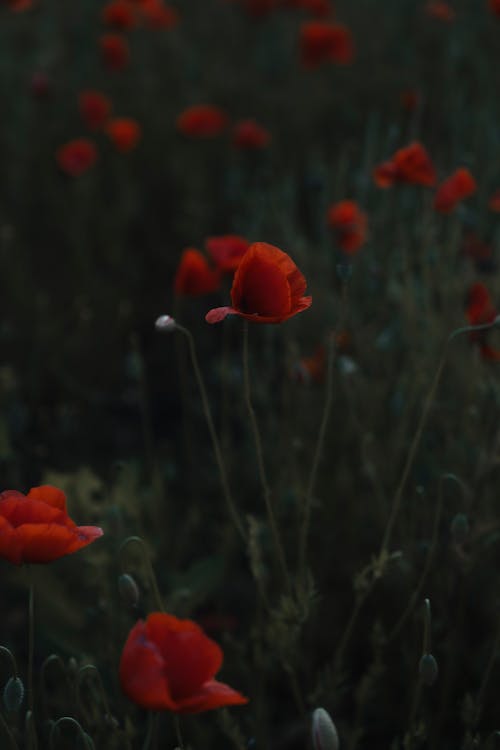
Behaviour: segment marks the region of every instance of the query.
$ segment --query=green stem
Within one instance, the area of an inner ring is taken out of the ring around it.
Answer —
[[[122,561],[123,551],[129,544],[134,543],[139,544],[143,553],[143,561],[145,562],[150,582],[158,608],[161,612],[165,612],[163,601],[158,586],[155,573],[152,564],[150,554],[144,541],[141,537],[135,536],[127,537],[120,546],[118,554],[120,561]]]
[[[4,731],[8,738],[10,744],[11,750],[19,750],[19,747],[13,735],[11,730],[6,721],[2,713],[0,711],[0,724],[4,730]]]
[[[34,678],[33,674],[34,656],[34,583],[31,570],[30,572],[29,597],[29,621],[28,666],[28,706],[33,716],[34,704],[34,688],[33,684]]]
[[[174,715],[174,726],[176,738],[178,745],[179,750],[184,750],[184,746],[183,741],[181,730],[179,717],[176,715]]]

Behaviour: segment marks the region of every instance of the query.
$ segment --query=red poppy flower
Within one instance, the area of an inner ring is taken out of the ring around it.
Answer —
[[[455,11],[447,2],[431,1],[425,7],[427,15],[444,22],[452,22],[455,18]]]
[[[236,123],[233,129],[233,135],[232,140],[234,145],[238,148],[245,150],[258,150],[267,147],[271,140],[271,135],[269,131],[252,119],[248,119]]]
[[[211,268],[206,259],[197,249],[192,248],[188,248],[183,251],[179,265],[174,280],[174,290],[176,295],[191,296],[199,296],[211,293],[219,289],[221,279],[219,271]]]
[[[47,563],[66,555],[71,554],[88,545],[103,534],[102,528],[94,527],[78,527],[67,514],[65,494],[59,489],[49,485],[32,488],[27,496],[11,489],[0,493],[0,557],[18,565],[25,563]]]
[[[487,287],[481,282],[476,282],[470,287],[467,300],[466,315],[469,325],[479,325],[491,323],[497,318],[498,313],[494,305]],[[487,331],[479,331],[470,333],[470,340],[479,346],[481,356],[485,359],[492,361],[500,361],[500,351],[493,348],[486,342]]]
[[[489,201],[488,206],[491,211],[496,212],[500,212],[500,189],[499,189],[494,192]]]
[[[218,323],[230,314],[235,314],[257,323],[280,323],[310,307],[313,298],[304,296],[307,281],[290,257],[280,249],[264,242],[257,242],[252,244],[241,260],[234,277],[231,292],[232,306],[216,308],[209,311],[206,316],[207,323]]]
[[[227,116],[220,108],[210,105],[197,105],[188,108],[179,115],[176,122],[177,129],[184,135],[197,138],[211,138],[220,135],[226,127],[228,122]]]
[[[126,39],[122,36],[118,34],[106,34],[100,37],[99,43],[102,59],[105,66],[111,70],[121,70],[127,66],[130,58],[130,50]]]
[[[434,199],[434,209],[442,213],[450,213],[458,203],[473,194],[477,189],[477,184],[467,168],[459,168],[439,186]]]
[[[78,98],[79,110],[82,117],[86,125],[92,130],[96,130],[103,127],[110,115],[112,108],[111,100],[106,96],[98,91],[88,90],[80,93]]]
[[[105,24],[120,30],[125,30],[133,28],[137,25],[137,17],[134,3],[129,0],[113,0],[105,6],[102,12],[102,19]]]
[[[222,272],[234,272],[238,266],[243,256],[249,248],[250,244],[245,238],[235,235],[225,235],[207,238],[205,242],[205,248],[218,269]]]
[[[418,142],[414,142],[409,145],[397,151],[391,159],[377,166],[373,173],[375,183],[382,188],[387,188],[398,182],[408,183],[431,187],[435,185],[436,179],[436,173],[435,168],[424,146]]]
[[[223,653],[217,643],[210,639],[197,624],[190,620],[182,620],[168,614],[151,613],[145,621],[139,620],[130,632],[122,652],[119,673],[122,690],[130,700],[142,707],[157,711],[165,710],[177,713],[197,713],[231,705],[240,705],[248,702],[247,698],[227,685],[213,679],[223,663]]]
[[[331,62],[341,64],[350,64],[354,57],[354,45],[351,33],[347,27],[340,24],[329,23],[318,21],[311,21],[301,24],[299,41],[301,61],[305,68],[315,68],[326,62]]]
[[[356,202],[351,200],[344,200],[328,208],[327,221],[330,227],[335,231],[337,240],[340,247],[345,253],[350,255],[356,253],[359,248],[365,243],[367,235],[367,215],[361,210]]]
[[[139,124],[133,118],[114,118],[107,123],[106,131],[116,149],[121,152],[128,152],[134,149],[137,145],[141,137],[142,132]]]
[[[498,16],[500,16],[500,0],[489,0],[489,8],[492,13]]]
[[[56,153],[56,159],[59,166],[62,171],[71,176],[76,177],[84,173],[94,165],[97,159],[97,148],[89,139],[81,138],[69,142],[59,147]]]
[[[162,0],[139,0],[138,5],[138,9],[143,21],[152,29],[170,29],[177,25],[179,21],[179,13],[173,8],[164,4]]]

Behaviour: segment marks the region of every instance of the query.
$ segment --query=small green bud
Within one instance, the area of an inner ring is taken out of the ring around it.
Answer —
[[[462,513],[458,513],[460,514],[455,515],[451,523],[451,534],[454,542],[459,545],[463,544],[466,540],[468,536],[470,528],[468,519],[466,515]]]
[[[312,742],[314,750],[338,750],[339,746],[339,740],[336,728],[330,716],[326,710],[322,708],[318,708],[314,710],[312,717]]]
[[[3,695],[3,700],[5,707],[8,712],[14,712],[19,710],[23,702],[25,691],[23,681],[18,677],[10,677],[4,688]]]
[[[422,681],[425,685],[432,685],[438,677],[438,665],[435,657],[431,654],[427,653],[422,656],[419,663],[419,674]]]
[[[118,580],[118,587],[120,595],[125,604],[131,608],[136,608],[140,597],[139,589],[133,577],[128,574],[121,574]]]

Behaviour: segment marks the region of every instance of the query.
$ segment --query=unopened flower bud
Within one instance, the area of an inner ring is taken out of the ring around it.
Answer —
[[[339,740],[336,728],[330,716],[326,710],[322,708],[318,708],[314,710],[312,718],[312,742],[314,750],[338,750],[339,746]]]
[[[176,328],[176,323],[173,317],[166,315],[161,315],[156,319],[155,323],[155,327],[157,331],[164,333],[168,333],[174,331]]]
[[[25,690],[24,689],[24,685],[22,681],[19,677],[10,677],[4,688],[3,695],[3,699],[6,710],[10,712],[18,711],[22,704],[24,697]]]
[[[427,653],[422,656],[419,663],[419,674],[422,681],[425,685],[432,685],[438,677],[438,666],[435,657],[431,654]]]
[[[140,595],[139,589],[136,582],[132,576],[128,574],[121,574],[118,580],[118,587],[120,595],[125,604],[134,609],[138,603]]]
[[[467,516],[461,513],[454,516],[451,523],[451,533],[453,540],[456,544],[463,544],[466,540],[468,536],[469,532],[469,522]]]

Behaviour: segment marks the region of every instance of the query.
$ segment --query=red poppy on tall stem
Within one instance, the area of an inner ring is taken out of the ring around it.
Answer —
[[[100,37],[99,44],[102,60],[105,66],[110,70],[118,71],[124,69],[128,64],[130,57],[130,52],[127,40],[121,34],[106,34]]]
[[[133,118],[114,118],[107,123],[106,132],[117,150],[124,153],[131,151],[136,147],[141,137],[141,127]]]
[[[32,488],[26,496],[18,491],[8,490],[0,493],[0,557],[18,565],[25,563],[47,563],[73,553],[90,544],[104,534],[101,528],[92,526],[78,527],[67,514],[65,494],[58,488],[48,485]]]
[[[207,636],[194,621],[179,619],[169,614],[156,612],[149,615],[146,621],[139,620],[130,632],[122,652],[119,669],[120,682],[123,691],[131,701],[144,708],[155,711],[169,711],[181,714],[194,714],[226,706],[247,704],[248,699],[225,683],[213,679],[222,666],[223,654],[218,644]]]
[[[112,106],[110,99],[105,95],[98,91],[92,90],[81,91],[78,97],[78,105],[81,116],[87,126],[92,130],[96,130],[102,128],[111,114]]]
[[[319,21],[309,21],[301,24],[299,41],[301,62],[305,68],[316,68],[324,63],[335,63],[344,65],[351,63],[354,57],[354,44],[350,30],[344,25]]]
[[[177,128],[183,135],[198,138],[212,138],[222,134],[228,123],[227,115],[219,108],[211,105],[195,105],[184,110],[178,117],[176,122]]]
[[[216,308],[209,311],[205,318],[208,323],[218,323],[232,313],[256,323],[280,323],[310,307],[313,297],[304,296],[307,281],[288,254],[276,247],[264,242],[257,242],[252,244],[243,257],[235,273],[231,293],[232,306]]]
[[[459,168],[440,185],[436,193],[434,200],[434,207],[436,211],[443,213],[450,213],[456,206],[461,201],[475,193],[477,189],[477,183],[467,168]]]
[[[56,160],[61,170],[72,177],[77,177],[89,170],[94,165],[97,160],[97,149],[93,142],[85,138],[79,138],[71,141],[59,147],[56,153]]]
[[[397,183],[407,183],[431,187],[435,185],[436,179],[436,170],[424,146],[418,142],[414,142],[396,152],[391,159],[379,165],[374,169],[373,178],[378,187],[387,188]]]
[[[207,238],[205,242],[205,248],[218,269],[222,272],[234,272],[238,266],[242,258],[251,244],[244,238],[237,235],[224,235],[222,236],[216,236]]]
[[[211,293],[219,289],[221,281],[220,271],[211,269],[205,257],[196,248],[188,248],[183,251],[179,265],[174,280],[174,288],[175,294],[185,296],[199,296]]]
[[[334,230],[337,241],[340,247],[346,254],[351,255],[357,252],[361,246],[365,243],[367,235],[367,215],[361,210],[356,202],[351,200],[343,200],[329,208],[327,215],[327,221],[330,227]]]
[[[234,126],[232,136],[232,141],[234,146],[242,150],[259,150],[267,147],[271,140],[271,135],[269,131],[253,119],[248,119],[237,122]]]

